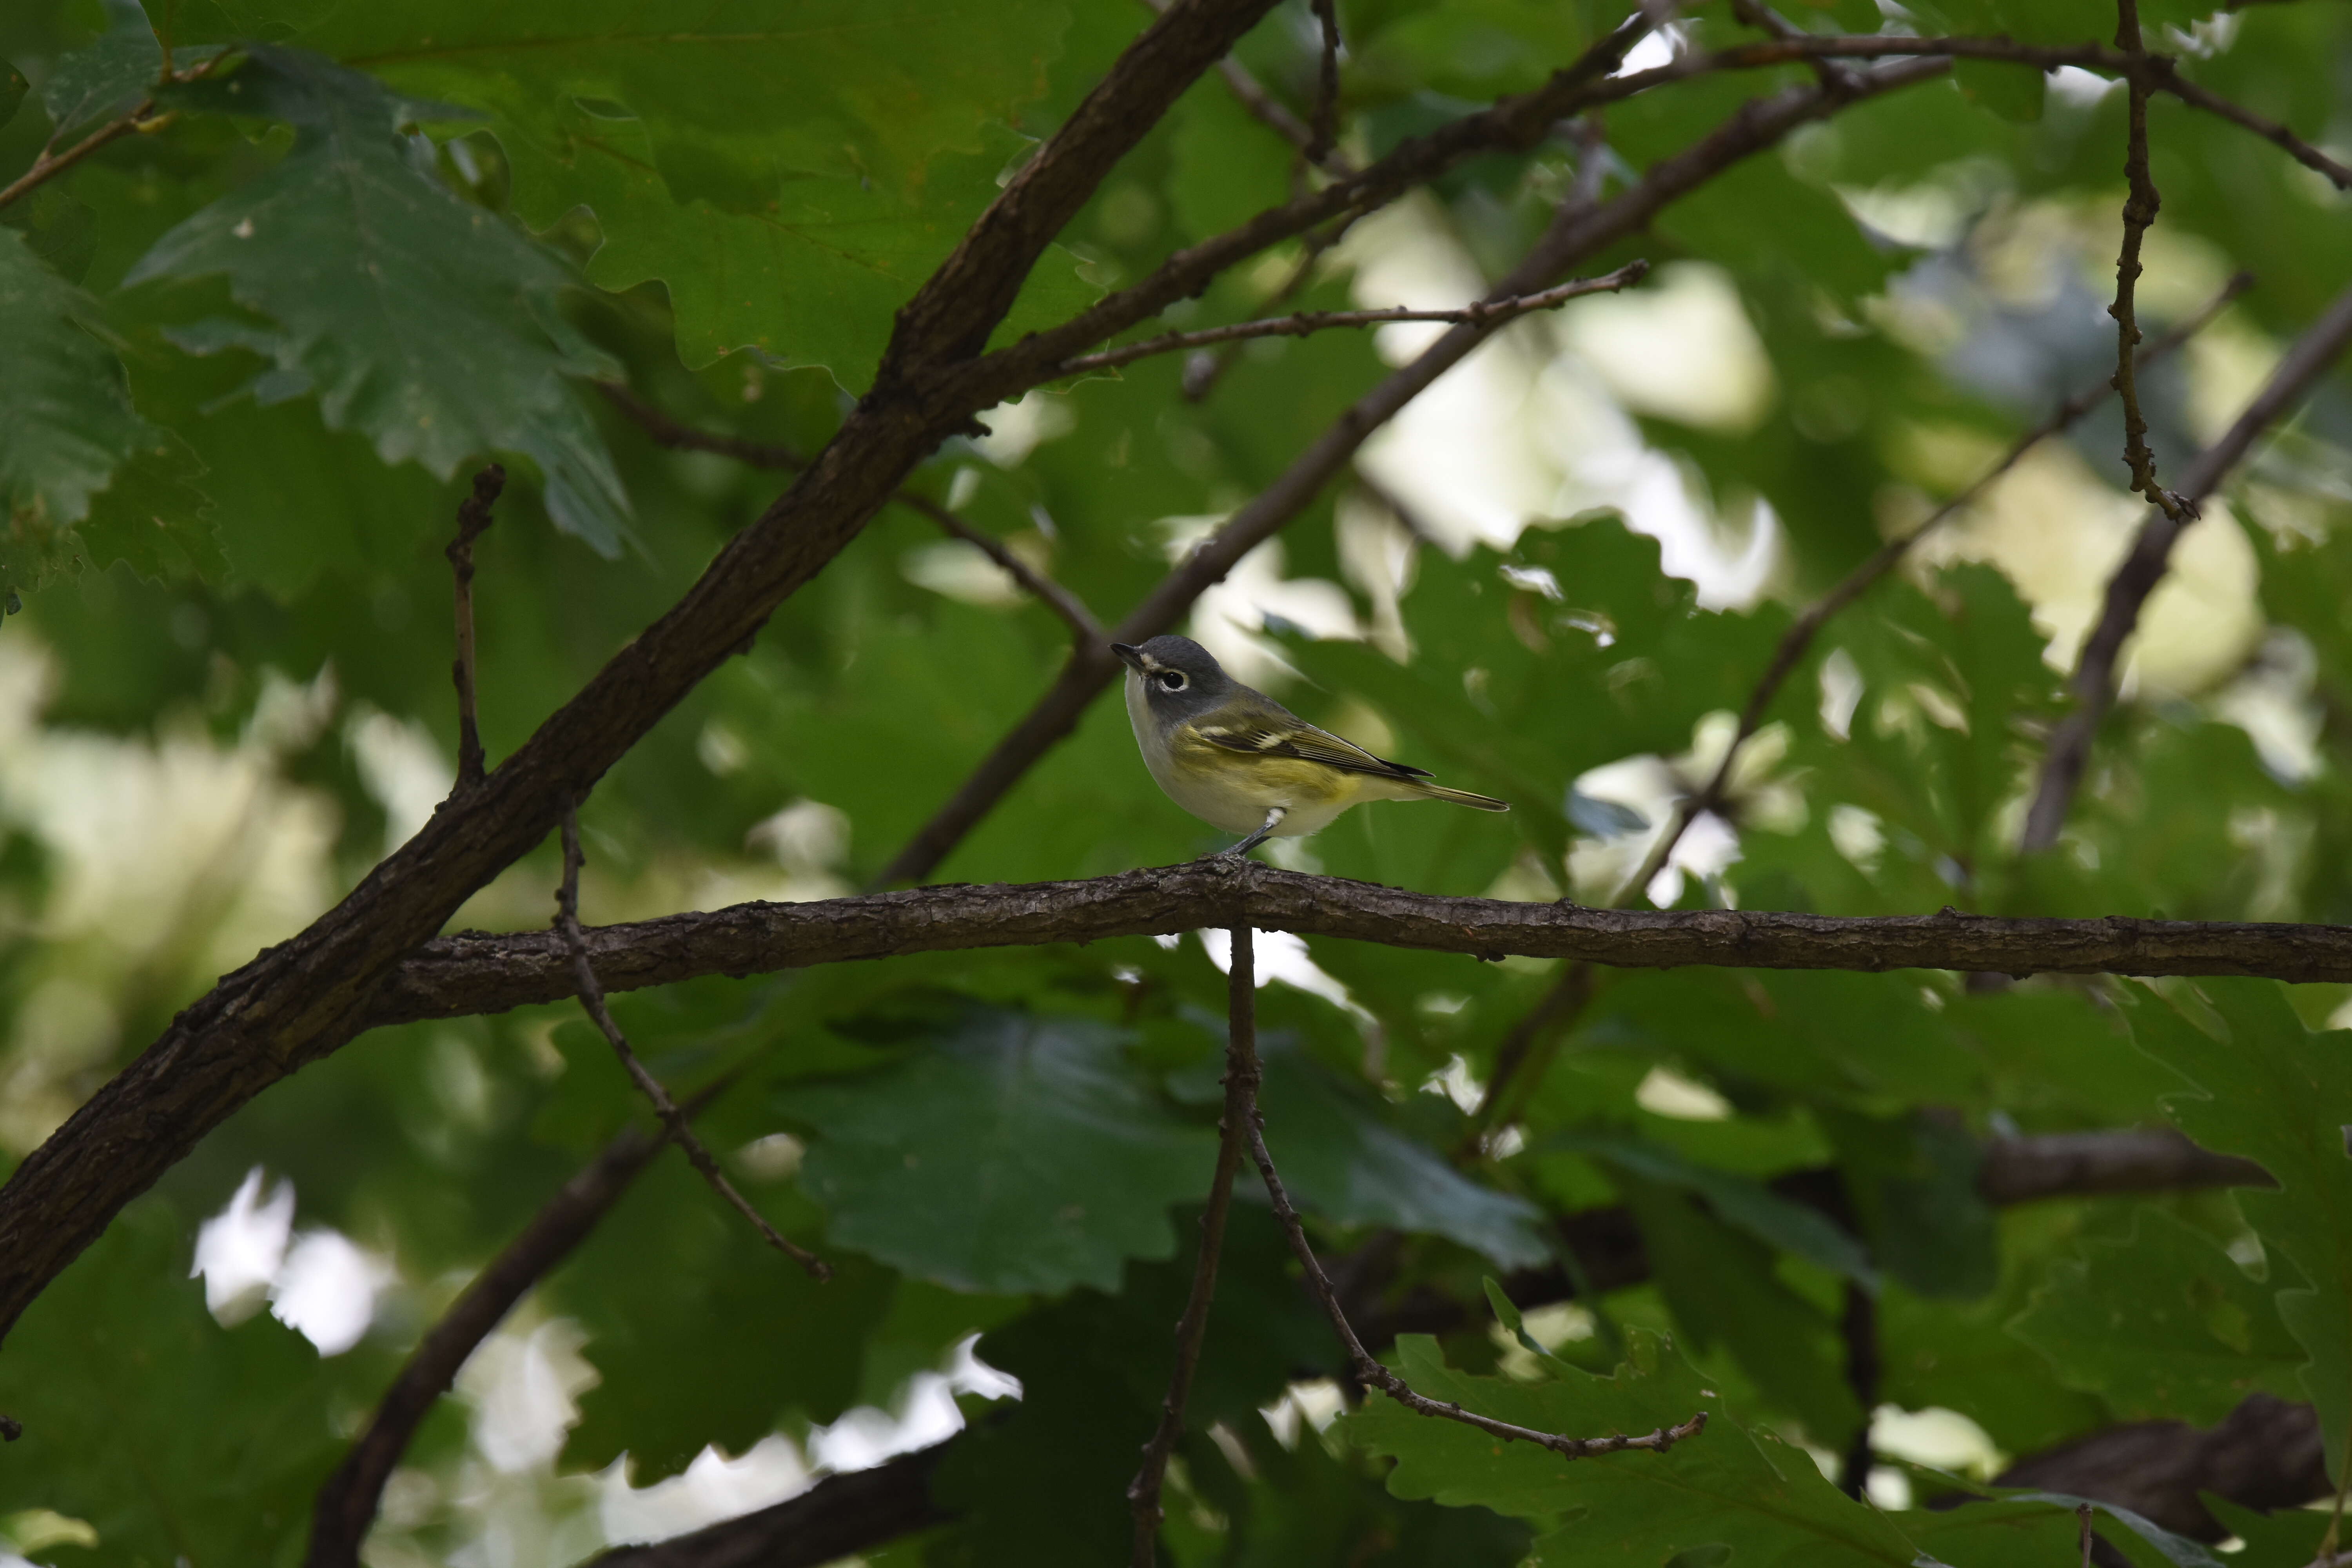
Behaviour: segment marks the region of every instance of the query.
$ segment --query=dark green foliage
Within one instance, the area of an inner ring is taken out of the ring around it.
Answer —
[[[704,431],[811,455],[870,387],[897,312],[1150,19],[1132,0],[23,0],[0,6],[0,185],[152,98],[152,120],[0,209],[0,1140],[19,1159],[221,973],[352,889],[446,785],[453,510],[482,463],[515,470],[476,551],[481,724],[493,765],[654,618],[792,481],[777,468],[665,446],[588,384],[625,380],[645,401]],[[1943,1407],[2013,1458],[2127,1419],[2212,1424],[2249,1393],[2311,1400],[2336,1475],[2352,1419],[2351,987],[1943,973],[1599,972],[1539,1028],[1566,972],[1423,951],[1261,939],[1264,1131],[1320,1254],[1385,1355],[1425,1393],[1555,1432],[1643,1432],[1706,1410],[1710,1425],[1668,1453],[1564,1463],[1377,1396],[1318,1431],[1346,1364],[1245,1162],[1166,1506],[1161,1557],[1188,1568],[2049,1564],[2075,1561],[2072,1503],[2056,1495],[1880,1510],[1842,1497],[1815,1455],[1844,1455],[1879,1405]],[[1618,897],[1647,838],[1703,783],[1801,607],[2110,368],[2122,93],[2001,60],[1844,107],[1575,263],[1698,263],[1735,298],[1770,367],[1749,416],[1717,424],[1625,395],[1569,315],[1514,333],[1431,393],[1412,463],[1454,463],[1467,511],[1500,450],[1517,535],[1368,526],[1344,473],[1237,574],[1236,616],[1315,721],[1511,804],[1508,816],[1380,804],[1299,847],[1334,875],[1450,895]],[[512,1331],[575,1326],[578,1385],[559,1457],[490,1475],[473,1390],[445,1402],[408,1454],[382,1561],[481,1561],[497,1507],[549,1554],[599,1541],[590,1471],[660,1482],[708,1447],[809,1439],[976,1343],[1022,1395],[960,1400],[967,1425],[936,1477],[955,1522],[876,1546],[876,1563],[972,1568],[1124,1561],[1125,1491],[1165,1393],[1191,1279],[1224,1069],[1226,981],[1195,936],[716,977],[613,1000],[650,1069],[682,1095],[724,1079],[697,1125],[748,1200],[837,1274],[816,1284],[771,1250],[666,1149],[574,1253],[549,1268]],[[2214,668],[2180,690],[2142,678],[2099,735],[2060,848],[2021,859],[2017,822],[2053,725],[2071,635],[2128,524],[2078,487],[2021,528],[1968,518],[1829,621],[1759,715],[1763,730],[1694,840],[1724,846],[1676,900],[1685,908],[2352,921],[2352,402],[2339,375],[2196,527],[2252,554],[2256,602]],[[311,1497],[426,1324],[622,1129],[647,1123],[602,1036],[569,1005],[379,1031],[246,1107],[67,1273],[0,1351],[0,1552],[79,1563],[291,1564]],[[597,784],[583,807],[590,922],[852,891],[875,875],[1035,701],[1064,666],[1069,630],[930,521],[889,507]],[[1227,350],[1206,394],[1180,355],[1031,393],[906,476],[1059,582],[1108,625],[1141,600],[1188,542],[1272,483],[1387,371],[1409,340],[1367,331],[1266,340]],[[1801,63],[1700,75],[1466,162],[1303,271],[1294,239],[1217,278],[1139,332],[1398,302],[1500,275],[1595,166],[1610,200],[1763,97],[1811,90]],[[2150,108],[2161,208],[2142,283],[2154,331],[2246,266],[2261,286],[2147,383],[2167,476],[2345,283],[2346,202],[2276,147],[2159,96]],[[997,345],[1133,282],[1172,252],[1320,185],[1213,71],[1141,136],[1023,283]],[[1340,153],[1376,158],[1484,103],[1540,84],[1629,14],[1625,0],[1341,0]],[[940,867],[941,878],[1034,882],[1127,870],[1223,847],[1152,787],[1115,696],[1041,757]],[[391,1262],[376,1330],[324,1361],[266,1313],[226,1329],[184,1275],[197,1227],[247,1173],[290,1180],[303,1229],[332,1226]],[[2341,132],[2352,24],[2343,7],[2143,0],[2150,45],[2189,78],[2315,139]],[[2278,1187],[2060,1197],[1996,1209],[1979,1190],[1988,1140],[2148,1127],[2248,1156]],[[2102,1517],[2133,1563],[2303,1568],[2323,1517],[2212,1505],[2242,1555]],[[2108,40],[2108,0],[1911,0],[1917,28]],[[1234,58],[1281,105],[1312,114],[1319,60],[1312,9],[1292,0]],[[557,876],[529,857],[454,924],[538,925]],[[1247,596],[1271,579],[1384,636],[1317,640]],[[1760,587],[1668,574],[1738,555],[1751,501],[1769,533]],[[2118,483],[2116,414],[2053,447]],[[1811,31],[1887,25],[1862,0],[1790,0]],[[1719,3],[1684,7],[1696,50],[1754,41]],[[1473,1110],[1508,1052],[1526,1063],[1492,1122]],[[1562,1237],[1609,1230],[1591,1292]],[[1957,1483],[1883,1450],[1924,1500]]]

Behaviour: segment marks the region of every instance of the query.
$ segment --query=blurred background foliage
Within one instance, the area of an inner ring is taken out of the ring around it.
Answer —
[[[773,471],[663,446],[594,389],[612,381],[717,434],[818,448],[872,374],[891,313],[1146,18],[1125,0],[752,0],[658,32],[619,0],[16,0],[0,11],[0,178],[152,95],[152,122],[0,210],[0,1151],[20,1159],[214,977],[326,909],[447,793],[456,750],[444,546],[472,467],[492,454],[516,475],[478,546],[482,728],[494,763],[655,615],[777,493]],[[1998,985],[1940,973],[1600,975],[1507,1115],[1472,1125],[1499,1048],[1559,979],[1555,966],[1260,937],[1268,1132],[1333,1255],[1386,1249],[1385,1299],[1456,1303],[1454,1327],[1404,1363],[1437,1386],[1568,1432],[1723,1415],[1672,1459],[1569,1469],[1385,1406],[1355,1416],[1262,1206],[1236,1216],[1166,1537],[1182,1563],[2071,1560],[2071,1511],[1911,1507],[2120,1419],[2213,1421],[2249,1393],[2317,1401],[2338,1471],[2352,1413],[2352,1163],[2341,1159],[2351,987]],[[1843,111],[1735,168],[1584,269],[1656,264],[1649,283],[1523,321],[1381,430],[1351,476],[1193,609],[1188,630],[1308,718],[1509,802],[1508,817],[1381,806],[1273,852],[1293,868],[1450,893],[1603,903],[1709,773],[1795,609],[2108,368],[2124,94],[2097,75],[1976,66]],[[549,1568],[787,1496],[971,1425],[936,1485],[961,1521],[888,1547],[877,1563],[1101,1563],[1124,1552],[1126,1485],[1164,1378],[1210,1164],[1228,939],[1223,935],[924,957],[621,997],[615,1010],[673,1085],[735,1075],[703,1133],[778,1225],[841,1271],[814,1286],[768,1252],[674,1160],[659,1163],[470,1363],[396,1476],[368,1552],[373,1564]],[[2041,735],[2137,515],[2112,405],[2042,444],[1891,579],[1831,623],[1702,819],[1645,890],[1658,905],[2342,921],[2352,918],[2352,400],[2327,380],[2206,510],[2132,644],[2091,775],[2057,851],[2021,864],[2015,846]],[[600,1039],[568,1008],[378,1031],[273,1090],[219,1130],[58,1282],[0,1355],[0,1404],[26,1435],[0,1455],[0,1526],[17,1558],[63,1564],[298,1561],[311,1496],[402,1357],[472,1274],[593,1150],[641,1114]],[[1053,679],[1066,632],[973,548],[892,507],[604,781],[583,812],[592,921],[863,885]],[[1436,331],[1405,325],[1147,361],[993,411],[985,437],[951,439],[912,479],[1112,621],[1382,373]],[[2352,217],[2326,181],[2218,118],[2158,97],[2143,321],[2190,316],[2236,269],[2257,285],[2147,379],[2152,440],[2175,475],[2343,284]],[[1280,247],[1168,313],[1180,326],[1295,309],[1461,303],[1514,261],[1593,160],[1607,192],[1805,70],[1720,73],[1648,93],[1520,154],[1484,156],[1360,224],[1276,300],[1303,263]],[[1213,72],[1111,176],[1040,267],[1006,331],[1054,320],[1273,202],[1301,177],[1291,149]],[[1608,0],[1342,0],[1341,150],[1355,159],[1538,81],[1629,8]],[[1127,870],[1221,847],[1150,787],[1116,702],[1098,703],[954,852],[941,875],[1026,881]],[[2352,22],[2340,5],[2142,7],[2194,79],[2339,150]],[[2179,1122],[2209,1146],[2261,1160],[2282,1192],[2085,1198],[1993,1210],[1975,1194],[1984,1139]],[[1495,1317],[1480,1284],[1555,1261],[1563,1215],[1627,1205],[1651,1278]],[[2103,7],[1798,1],[1816,30],[1977,30],[2104,40]],[[1304,113],[1314,100],[1316,24],[1287,3],[1237,53],[1269,93]],[[511,868],[457,925],[536,927],[551,913],[551,850]],[[1753,37],[1724,5],[1695,5],[1634,65]],[[1882,1375],[1856,1390],[1842,1331],[1851,1290],[1874,1302]],[[2299,1563],[2319,1531],[2250,1525],[2244,1564]],[[1776,1194],[1776,1177],[1836,1173],[1845,1210],[1832,1219]],[[2191,1562],[2181,1543],[2107,1531],[2137,1561]]]

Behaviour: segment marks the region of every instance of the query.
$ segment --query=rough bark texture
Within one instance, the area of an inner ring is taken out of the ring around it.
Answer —
[[[2305,924],[2009,918],[1964,915],[1842,917],[1741,910],[1640,911],[1429,895],[1219,858],[1078,881],[1008,885],[947,885],[796,904],[753,903],[590,930],[586,936],[601,982],[616,992],[716,973],[738,975],[933,951],[1090,942],[1112,937],[1172,933],[1245,921],[1258,928],[1496,958],[1507,955],[1571,958],[1623,968],[1720,966],[1878,972],[1912,967],[2014,974],[2254,975],[2297,982],[2352,980],[2352,928]],[[397,968],[368,1005],[369,1025],[493,1012],[572,994],[568,954],[552,933],[466,933],[426,943]]]

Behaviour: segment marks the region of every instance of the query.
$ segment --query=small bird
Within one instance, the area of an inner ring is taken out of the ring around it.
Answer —
[[[1160,786],[1178,805],[1220,829],[1247,836],[1224,854],[1242,855],[1271,837],[1300,837],[1321,830],[1351,806],[1362,801],[1434,799],[1498,813],[1510,809],[1500,800],[1430,783],[1427,771],[1379,758],[1344,739],[1308,724],[1266,696],[1232,679],[1207,650],[1188,638],[1169,634],[1139,645],[1112,644],[1112,649],[1128,666],[1125,701],[1143,759]]]

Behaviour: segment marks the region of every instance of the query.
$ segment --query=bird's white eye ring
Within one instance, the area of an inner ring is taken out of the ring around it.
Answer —
[[[1165,689],[1174,691],[1182,689],[1187,685],[1187,679],[1181,672],[1171,670],[1165,670],[1159,675],[1159,680]]]

